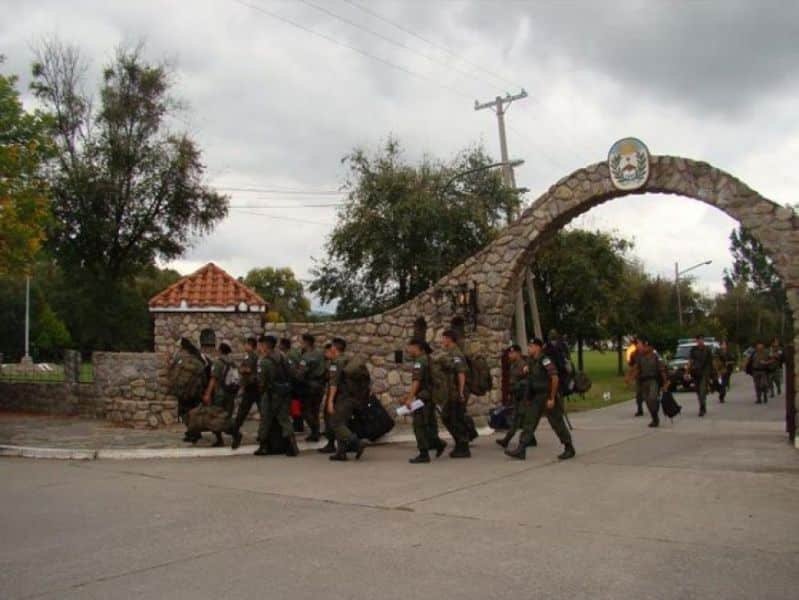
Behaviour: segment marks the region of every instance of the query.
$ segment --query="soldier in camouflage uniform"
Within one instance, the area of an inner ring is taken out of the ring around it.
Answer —
[[[691,376],[696,386],[696,391],[699,404],[699,417],[705,416],[706,412],[706,400],[710,387],[714,369],[713,364],[713,357],[710,349],[705,343],[703,335],[696,335],[696,344],[690,351],[687,371]]]
[[[772,341],[769,350],[770,356],[772,360],[771,369],[769,374],[770,386],[770,393],[772,398],[778,395],[782,395],[783,366],[785,362],[784,353],[779,338],[775,337]]]
[[[245,355],[239,367],[242,396],[235,418],[231,426],[230,434],[233,438],[231,448],[236,449],[240,446],[242,439],[240,429],[247,418],[254,404],[260,413],[260,396],[256,379],[258,356],[256,352],[257,340],[253,337],[249,337],[245,342],[244,351]]]
[[[660,388],[669,389],[669,380],[666,365],[647,339],[641,337],[638,342],[638,347],[632,359],[632,367],[642,399],[646,404],[651,416],[649,427],[655,428],[659,426]]]
[[[407,346],[407,353],[413,362],[412,381],[409,392],[403,401],[408,410],[416,399],[423,401],[425,405],[413,412],[413,428],[419,452],[418,456],[409,460],[410,464],[430,463],[430,449],[435,450],[437,459],[444,451],[447,445],[439,436],[435,405],[432,396],[432,377],[428,345],[423,339],[413,338]]]
[[[326,412],[329,416],[336,442],[336,452],[329,457],[331,461],[346,461],[348,450],[354,451],[356,460],[361,458],[365,448],[365,443],[349,429],[348,424],[359,400],[346,373],[349,357],[345,355],[346,349],[346,341],[340,338],[333,338],[330,353],[331,360],[328,369],[328,390],[325,404]]]
[[[768,401],[770,383],[769,379],[773,361],[768,349],[765,347],[764,343],[759,341],[756,345],[755,350],[749,360],[751,360],[751,370],[756,393],[756,404],[767,403]]]
[[[447,374],[447,399],[442,409],[442,421],[452,436],[455,442],[455,448],[448,454],[452,458],[469,458],[471,455],[469,446],[470,438],[468,425],[466,419],[467,394],[466,389],[466,381],[468,366],[465,356],[458,346],[458,333],[452,329],[442,332],[441,345],[445,355],[442,361],[442,367]]]
[[[715,367],[719,377],[719,399],[720,403],[724,403],[730,386],[730,380],[735,367],[736,359],[734,354],[730,349],[727,341],[723,340],[715,355]]]
[[[217,436],[213,447],[220,447],[224,445],[222,433],[230,430],[229,407],[233,399],[233,394],[225,388],[225,379],[228,371],[233,365],[233,361],[230,355],[232,350],[228,344],[224,342],[219,345],[218,355],[213,361],[211,369],[211,376],[202,399],[202,404],[189,412],[187,434],[198,440],[202,431],[211,431]]]
[[[496,440],[497,444],[506,449],[521,426],[524,410],[524,402],[527,391],[527,366],[519,345],[515,344],[510,347],[508,352],[509,368],[509,384],[513,413],[513,420],[507,433],[502,439]],[[537,446],[534,435],[529,444],[531,446]]]
[[[258,341],[258,346],[260,357],[257,369],[257,378],[261,395],[261,419],[258,435],[259,447],[254,454],[259,456],[269,454],[268,439],[273,420],[276,420],[281,429],[283,437],[288,441],[286,455],[295,457],[299,454],[289,412],[291,386],[290,381],[289,367],[286,358],[277,348],[277,339],[273,336],[261,336]]]
[[[317,442],[320,438],[320,409],[325,390],[326,374],[325,358],[321,352],[315,349],[315,339],[313,335],[305,333],[302,337],[302,353],[299,360],[298,371],[298,376],[301,383],[301,397],[303,417],[311,432],[305,439],[309,442]]]
[[[545,414],[551,426],[564,446],[564,450],[558,457],[561,461],[572,458],[576,455],[571,436],[565,422],[563,400],[559,393],[559,384],[557,371],[554,362],[543,353],[544,342],[537,338],[532,340],[528,346],[528,386],[522,434],[516,450],[505,450],[508,456],[522,460],[526,458],[526,448],[535,432],[541,417]]]

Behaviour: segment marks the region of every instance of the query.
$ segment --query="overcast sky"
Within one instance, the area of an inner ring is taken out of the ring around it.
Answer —
[[[530,203],[557,180],[580,167],[605,159],[614,140],[631,135],[641,138],[654,154],[674,154],[704,160],[734,174],[759,192],[780,203],[796,202],[799,172],[791,161],[799,154],[799,2],[774,0],[643,1],[343,0],[113,0],[0,0],[0,53],[7,57],[3,72],[20,74],[22,86],[27,87],[33,45],[44,36],[57,35],[62,41],[79,45],[92,66],[92,86],[117,45],[145,40],[147,57],[174,63],[177,95],[189,103],[182,124],[201,142],[210,183],[223,188],[254,188],[286,192],[231,192],[233,207],[260,206],[251,210],[233,209],[229,218],[172,266],[185,273],[211,260],[237,276],[256,266],[287,266],[306,279],[314,257],[322,257],[325,237],[335,221],[335,207],[304,208],[297,205],[335,203],[345,174],[339,159],[355,146],[375,147],[390,133],[398,137],[412,160],[426,153],[444,158],[477,141],[499,156],[495,115],[474,109],[474,102],[526,89],[530,96],[509,108],[508,141],[511,157],[527,161],[515,174]],[[713,264],[694,273],[705,291],[720,291],[723,268],[729,266],[728,237],[735,223],[718,210],[686,198],[648,195],[615,200],[578,218],[577,225],[616,232],[635,241],[635,253],[652,273],[673,277],[674,261],[686,266],[712,258]]]

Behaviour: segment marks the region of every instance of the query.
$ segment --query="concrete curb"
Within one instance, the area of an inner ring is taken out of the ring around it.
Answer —
[[[95,449],[54,448],[0,445],[0,457],[8,457],[67,460],[122,460],[199,458],[239,456],[251,456],[258,446],[246,445],[234,450],[229,447],[216,448],[206,447],[122,449],[106,448]],[[370,445],[383,445],[414,442],[416,437],[411,433],[390,434]],[[322,446],[322,444],[299,442],[298,446],[301,452],[311,452]],[[480,436],[488,436],[493,434],[494,430],[488,427],[478,428]],[[446,432],[442,437],[449,438]]]

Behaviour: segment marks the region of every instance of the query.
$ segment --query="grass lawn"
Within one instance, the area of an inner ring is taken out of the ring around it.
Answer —
[[[35,371],[21,371],[5,367],[0,375],[0,381],[47,383],[62,383],[64,380],[63,364],[47,363],[52,369],[45,370],[37,368]],[[79,377],[79,383],[92,383],[94,380],[93,371],[93,367],[91,363],[85,362],[81,364],[81,371]]]
[[[635,395],[634,387],[625,385],[623,376],[617,376],[617,355],[615,351],[610,351],[603,353],[595,351],[584,351],[584,365],[585,371],[591,379],[593,384],[590,390],[584,396],[576,395],[571,396],[567,404],[567,411],[576,412],[593,409],[632,399]],[[606,401],[602,398],[605,392],[609,392],[611,396],[610,400]],[[576,364],[577,356],[574,352],[572,357]]]

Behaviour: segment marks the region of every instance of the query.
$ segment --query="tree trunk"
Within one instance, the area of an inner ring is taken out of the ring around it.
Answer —
[[[584,371],[584,365],[583,348],[584,344],[583,339],[580,335],[578,338],[577,348],[578,354],[578,371]]]
[[[617,369],[617,373],[620,377],[624,375],[623,360],[622,336],[620,333],[617,337],[617,361],[618,365]]]

